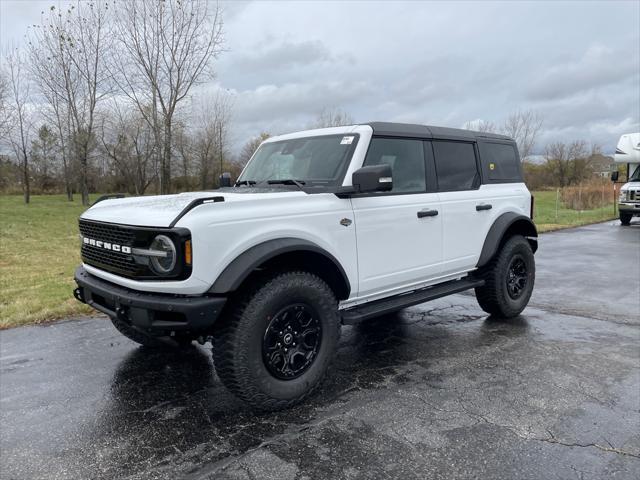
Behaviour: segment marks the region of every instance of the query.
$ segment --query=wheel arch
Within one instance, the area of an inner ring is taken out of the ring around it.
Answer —
[[[529,217],[511,212],[507,212],[499,216],[492,225],[486,237],[477,265],[478,268],[482,267],[488,263],[499,250],[500,246],[510,237],[518,234],[524,236],[528,241],[534,253],[536,252],[538,245],[537,239],[538,235],[536,227]]]
[[[323,248],[307,240],[296,238],[281,238],[263,242],[250,248],[239,255],[222,271],[209,290],[210,293],[219,294],[224,294],[237,291],[248,278],[257,271],[268,269],[296,268],[311,272],[322,278],[332,289],[340,300],[347,299],[351,291],[351,285],[346,273],[337,259]]]

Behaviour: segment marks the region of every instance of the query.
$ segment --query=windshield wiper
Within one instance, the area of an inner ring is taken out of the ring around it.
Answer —
[[[301,189],[302,189],[306,182],[301,180],[289,179],[281,179],[277,180],[269,180],[266,182],[270,185],[278,184],[289,185],[294,185]]]
[[[248,186],[255,185],[257,182],[254,180],[239,180],[235,182],[234,186],[246,185]]]

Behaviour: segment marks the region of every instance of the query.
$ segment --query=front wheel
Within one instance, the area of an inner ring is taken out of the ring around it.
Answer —
[[[525,238],[516,234],[508,239],[490,263],[483,270],[480,274],[485,281],[485,286],[475,288],[476,298],[481,308],[486,312],[500,318],[513,318],[522,312],[528,303],[533,290],[535,277],[535,264],[533,252],[529,243]]]
[[[232,393],[258,409],[275,410],[289,407],[303,400],[317,388],[336,350],[339,337],[340,325],[336,299],[332,291],[322,279],[308,272],[296,271],[276,274],[265,281],[248,289],[232,310],[226,313],[214,335],[213,346],[214,366],[221,381]]]
[[[631,220],[633,216],[632,214],[620,213],[619,216],[621,223],[623,226],[627,226],[630,225]]]

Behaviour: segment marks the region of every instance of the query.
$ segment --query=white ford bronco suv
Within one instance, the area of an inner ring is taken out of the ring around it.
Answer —
[[[351,324],[472,288],[482,309],[499,319],[517,316],[528,304],[534,284],[537,231],[531,219],[532,198],[523,181],[516,143],[506,136],[455,129],[408,124],[374,122],[367,124],[305,131],[269,138],[258,148],[233,187],[174,195],[100,200],[80,217],[82,265],[75,272],[75,298],[108,315],[117,329],[125,336],[145,346],[190,344],[192,340],[212,341],[214,365],[222,382],[237,396],[261,409],[283,409],[307,397],[318,385],[336,351],[341,324]]]

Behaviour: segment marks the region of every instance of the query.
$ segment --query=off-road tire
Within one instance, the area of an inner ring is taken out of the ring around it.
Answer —
[[[620,221],[623,226],[627,226],[630,225],[631,220],[633,216],[632,214],[628,214],[620,213],[619,215]]]
[[[115,328],[123,335],[133,341],[148,348],[186,348],[190,346],[192,339],[188,337],[178,337],[174,338],[168,337],[161,337],[149,335],[136,329],[119,318],[115,318],[111,317],[111,321]]]
[[[222,383],[235,395],[257,409],[271,411],[290,407],[308,397],[319,385],[336,351],[340,333],[340,320],[335,295],[328,285],[316,275],[302,271],[288,271],[275,274],[251,285],[236,298],[229,300],[235,303],[220,319],[213,337],[213,356],[215,369]],[[307,304],[316,312],[321,331],[321,339],[312,363],[298,377],[290,379],[280,379],[270,372],[263,357],[263,344],[270,323],[279,311],[300,302]]]
[[[523,236],[515,235],[507,240],[488,265],[481,270],[479,276],[485,280],[484,286],[475,288],[475,294],[480,307],[486,312],[492,315],[497,319],[504,318],[512,318],[520,314],[528,303],[533,290],[535,277],[535,262],[533,252],[527,240]],[[510,268],[514,260],[522,259],[526,269],[525,275],[526,279],[525,286],[518,297],[514,298],[510,295],[507,282]]]

